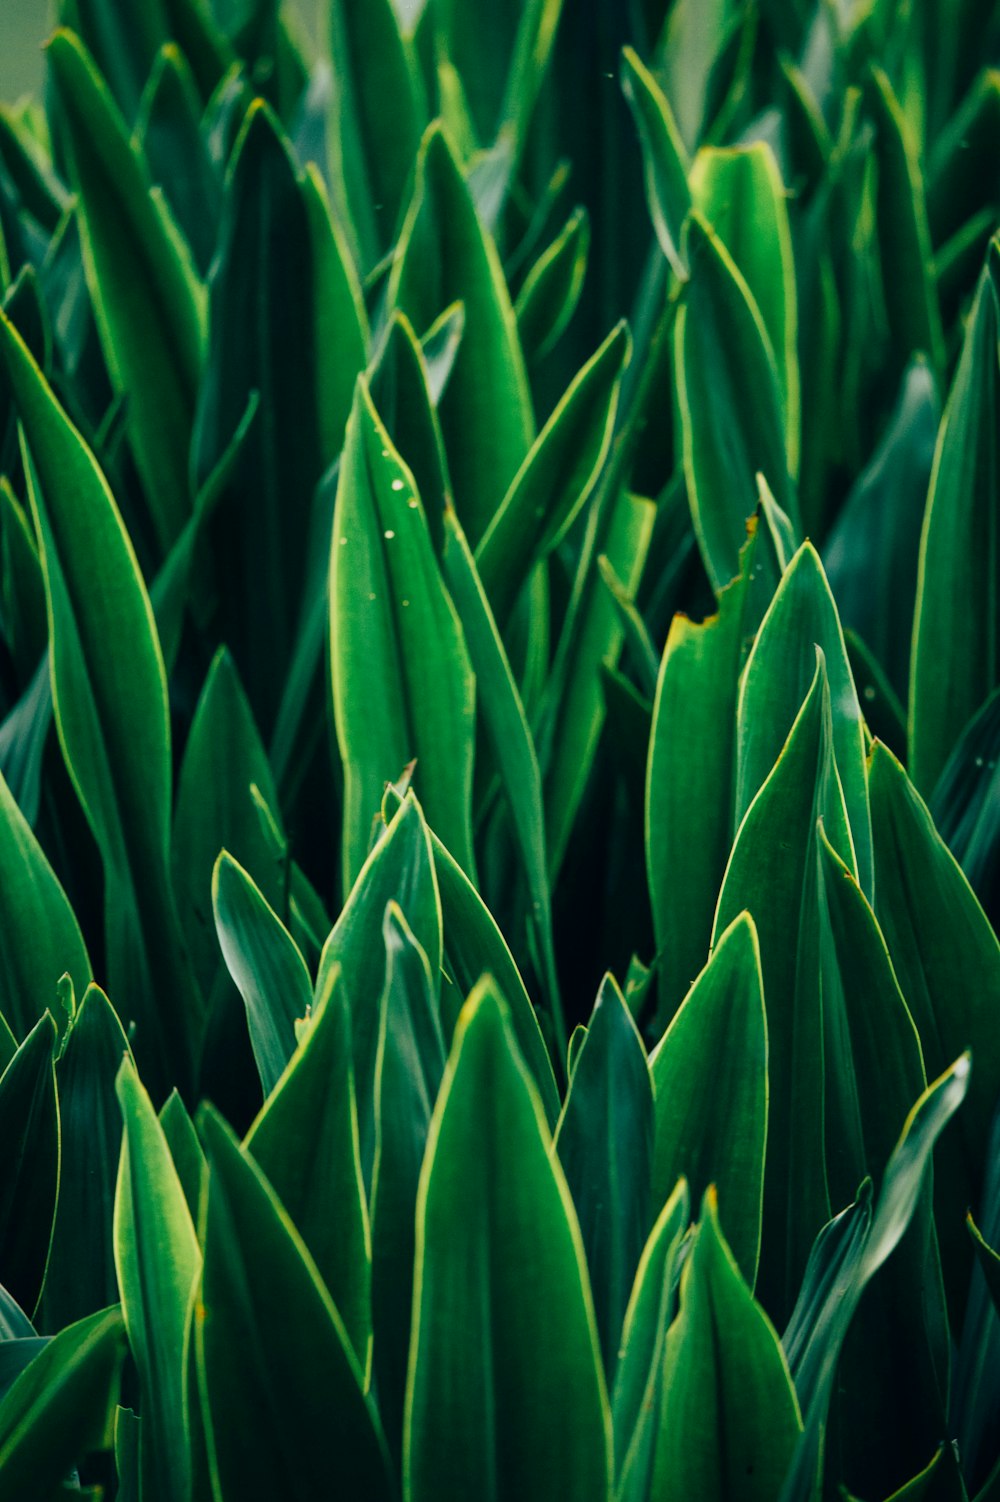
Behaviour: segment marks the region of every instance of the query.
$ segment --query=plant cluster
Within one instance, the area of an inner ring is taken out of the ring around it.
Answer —
[[[1000,899],[1000,81],[1000,8],[986,0],[329,0],[319,56],[276,0],[61,0],[43,99],[0,110],[0,1499],[88,1496],[147,1502],[354,1499],[358,1502],[996,1501],[1000,1496]]]

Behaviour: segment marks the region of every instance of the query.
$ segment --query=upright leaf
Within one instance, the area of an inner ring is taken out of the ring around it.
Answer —
[[[496,248],[480,221],[447,137],[436,125],[425,135],[418,160],[416,185],[396,251],[389,288],[389,301],[400,308],[422,336],[446,308],[460,299],[465,309],[465,327],[455,366],[439,407],[460,519],[473,547],[479,542],[523,460],[533,438],[531,402],[515,318]]]
[[[34,1311],[43,1283],[50,1251],[56,1205],[60,1163],[59,1116],[53,1053],[57,1033],[51,1014],[46,1011],[22,1043],[0,1077],[0,1140],[9,1144],[0,1164],[0,1282],[26,1311]]]
[[[380,1407],[390,1444],[398,1457],[401,1450],[403,1413],[411,1328],[415,1242],[415,1211],[421,1170],[432,1114],[444,1071],[447,1053],[436,993],[427,958],[397,904],[388,903],[383,928],[386,953],[386,981],[382,996],[375,1090],[376,1139],[372,1191],[372,1312],[374,1327],[374,1360]]]
[[[928,1076],[934,1078],[962,1050],[972,1048],[976,1067],[956,1129],[941,1145],[934,1190],[951,1307],[962,1298],[970,1251],[963,1224],[966,1209],[977,1203],[991,1118],[1000,1092],[1000,1047],[997,1024],[1000,1001],[1000,945],[959,867],[935,831],[928,811],[897,760],[878,743],[872,753],[870,783],[878,879],[876,910],[903,993],[920,1037]]]
[[[45,1327],[56,1330],[115,1302],[119,1298],[114,1257],[113,1218],[122,1136],[122,1115],[115,1090],[116,1077],[129,1046],[119,1020],[105,994],[94,984],[88,987],[72,1020],[57,1066],[61,1139],[59,1195],[44,1297]]]
[[[62,1330],[27,1367],[0,1403],[0,1499],[4,1502],[19,1502],[28,1495],[42,1502],[55,1502],[66,1495],[65,1478],[70,1468],[90,1451],[108,1447],[125,1347],[121,1314],[117,1309],[106,1309]]]
[[[189,1432],[188,1350],[201,1258],[194,1227],[163,1131],[130,1059],[125,1058],[118,1075],[117,1090],[125,1126],[114,1215],[114,1249],[123,1312],[131,1350],[138,1368],[142,1409],[140,1452],[143,1496],[155,1501],[185,1494],[191,1483]]]
[[[471,828],[471,785],[474,749],[474,679],[459,621],[441,576],[413,477],[393,448],[362,377],[357,388],[337,494],[331,561],[331,654],[335,719],[345,774],[344,885],[350,888],[364,861],[372,818],[379,808],[384,784],[416,758],[416,784],[429,818],[469,873],[474,873]]]
[[[694,525],[706,570],[717,593],[737,574],[747,521],[757,505],[757,473],[762,473],[780,508],[798,528],[798,506],[789,472],[790,464],[780,384],[773,350],[754,296],[725,246],[697,210],[689,218],[683,246],[690,272],[674,329],[674,363],[685,472]]]
[[[91,978],[90,960],[77,921],[56,874],[0,773],[0,920],[5,938],[0,950],[0,980],[5,1018],[18,1037],[24,1037],[47,1007],[54,1005],[56,983],[65,972],[70,974],[77,994],[82,994]]]
[[[137,1049],[151,1079],[162,1087],[168,1074],[183,1084],[188,1078],[200,1003],[181,950],[168,866],[171,771],[170,733],[164,667],[148,597],[131,545],[106,481],[86,443],[69,420],[16,331],[0,315],[0,345],[19,408],[33,477],[30,494],[45,575],[51,639],[51,665],[57,729],[70,774],[102,855],[108,889],[106,911],[110,984],[138,1021]],[[119,650],[128,641],[127,660]]]
[[[756,1304],[720,1231],[717,1194],[710,1188],[703,1201],[702,1218],[682,1276],[679,1317],[667,1335],[661,1417],[653,1473],[654,1495],[695,1496],[717,1502],[739,1497],[742,1502],[774,1502],[803,1426],[779,1338],[763,1310]]]
[[[954,381],[938,437],[921,542],[910,681],[909,764],[915,784],[925,797],[929,796],[961,731],[1000,680],[1000,617],[995,596],[998,555],[995,500],[1000,477],[997,454],[997,425],[1000,418],[1000,374],[998,368],[997,250],[991,246],[988,263],[979,280]]]
[[[852,848],[862,888],[871,898],[874,882],[863,719],[833,598],[817,553],[807,541],[792,559],[761,625],[741,681],[737,720],[736,819],[741,819],[775,763],[814,675],[816,647],[823,651],[831,695],[833,750],[851,829]]]
[[[713,1184],[718,1186],[727,1238],[735,1259],[750,1286],[755,1281],[760,1249],[768,1107],[767,1032],[760,955],[753,919],[746,912],[735,919],[716,942],[710,958],[650,1059],[656,1101],[652,1191],[654,1204],[664,1200],[682,1174],[697,1195]]]
[[[345,1502],[386,1502],[393,1495],[381,1429],[374,1409],[364,1392],[362,1372],[341,1319],[306,1248],[253,1159],[243,1152],[225,1124],[206,1106],[200,1122],[209,1162],[208,1188],[203,1211],[204,1270],[201,1295],[204,1312],[197,1325],[197,1365],[208,1435],[214,1494],[273,1495],[306,1502],[334,1486]]]
[[[489,981],[482,982],[463,1011],[431,1127],[418,1201],[413,1334],[404,1441],[404,1488],[411,1501],[481,1492],[499,1499],[539,1499],[565,1489],[582,1502],[609,1497],[610,1418],[580,1237],[565,1181],[553,1155],[540,1101],[519,1056],[501,1001]]]
[[[338,968],[332,970],[287,1066],[249,1132],[243,1146],[260,1166],[310,1253],[339,1312],[362,1371],[369,1369],[371,1341],[371,1248],[367,1207],[361,1173],[354,1089],[348,1004]]]
[[[213,872],[212,893],[217,931],[226,965],[246,1005],[251,1041],[265,1097],[271,1095],[296,1047],[295,1022],[307,1015],[313,998],[310,976],[297,946],[252,879],[226,851],[221,852]]]
[[[647,875],[658,957],[659,1023],[668,1023],[704,964],[710,945],[714,912],[732,841],[736,710],[739,676],[747,646],[748,632],[755,624],[751,583],[757,544],[753,539],[742,549],[740,575],[719,594],[719,612],[699,624],[680,613],[673,618],[659,669],[647,763],[645,830]],[[682,868],[685,880],[676,880]]]
[[[658,242],[677,276],[683,281],[687,279],[687,267],[681,251],[682,227],[691,207],[691,193],[688,183],[689,161],[667,98],[653,74],[647,69],[633,49],[626,46],[622,56],[622,87],[639,131],[644,163],[646,195]]]
[[[79,205],[83,256],[103,352],[115,390],[128,397],[128,438],[147,499],[155,549],[162,556],[178,536],[191,510],[188,458],[205,338],[205,298],[190,258],[152,192],[148,170],[89,55],[71,32],[59,31],[49,44],[48,57],[56,98],[63,117]]]
[[[651,1190],[654,1118],[653,1089],[643,1043],[616,981],[608,974],[603,980],[582,1046],[575,1058],[567,1097],[555,1136],[555,1145],[576,1210],[587,1261],[606,1372],[613,1373],[630,1291],[649,1228],[651,1206],[659,1201]]]

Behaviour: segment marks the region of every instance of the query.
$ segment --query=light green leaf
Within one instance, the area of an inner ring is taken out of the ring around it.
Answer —
[[[475,683],[458,617],[442,580],[413,476],[393,448],[362,376],[359,380],[338,486],[331,555],[331,653],[335,718],[345,775],[344,889],[351,887],[365,859],[372,817],[377,812],[385,783],[416,758],[416,785],[429,817],[470,875],[474,873],[471,826]]]
[[[790,474],[798,474],[800,408],[797,334],[796,271],[784,184],[771,148],[760,141],[747,147],[702,149],[696,157],[690,179],[691,198],[724,245],[743,278],[758,308],[777,371],[785,420]]]
[[[117,1091],[125,1125],[114,1215],[114,1251],[123,1311],[130,1347],[139,1372],[142,1412],[140,1447],[143,1496],[151,1502],[174,1497],[189,1485],[191,1466],[188,1435],[188,1344],[202,1258],[188,1208],[160,1122],[128,1056],[117,1074]]]

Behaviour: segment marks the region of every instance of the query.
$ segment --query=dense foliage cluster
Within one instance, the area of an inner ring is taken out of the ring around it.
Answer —
[[[278,0],[62,0],[43,98],[0,111],[0,1502],[84,1494],[133,1501],[790,1502],[1000,1499],[1000,777],[1000,72],[1000,6],[966,0],[329,0],[323,48],[306,45]]]

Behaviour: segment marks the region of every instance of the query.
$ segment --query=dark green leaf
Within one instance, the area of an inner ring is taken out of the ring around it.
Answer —
[[[576,1054],[567,1097],[555,1136],[555,1145],[576,1210],[588,1266],[606,1373],[613,1374],[628,1300],[650,1223],[650,1208],[664,1197],[651,1190],[654,1122],[653,1087],[644,1046],[616,981],[608,974],[603,980],[582,1046]]]
[[[311,1502],[332,1488],[347,1502],[385,1502],[393,1495],[382,1432],[374,1409],[363,1390],[364,1379],[343,1324],[305,1246],[261,1172],[218,1116],[205,1106],[199,1119],[209,1161],[209,1180],[203,1215],[204,1265],[201,1312],[196,1326],[199,1382],[209,1436],[209,1451],[214,1495],[283,1497],[295,1502]]]
[[[361,1172],[351,1050],[350,1015],[339,968],[327,970],[325,986],[299,1036],[298,1046],[243,1143],[263,1171],[308,1250],[338,1310],[362,1372],[368,1372],[371,1355],[371,1249],[368,1214]]]
[[[418,1202],[413,1338],[404,1441],[406,1495],[414,1502],[479,1493],[531,1502],[562,1492],[582,1501],[608,1498],[611,1455],[611,1423],[580,1236],[565,1180],[553,1156],[539,1097],[521,1060],[501,1001],[488,979],[474,991],[462,1014],[431,1128]]]
[[[312,1000],[312,984],[300,950],[247,872],[224,850],[218,858],[211,881],[217,933],[225,962],[246,1006],[250,1035],[265,1097],[275,1088],[295,1049],[295,1021],[307,1016]]]
[[[691,1185],[692,1194],[703,1194],[710,1184],[718,1185],[722,1216],[734,1257],[752,1287],[759,1259],[768,1114],[767,1026],[757,933],[749,913],[735,919],[716,942],[710,958],[650,1059],[656,1101],[653,1203],[661,1203],[682,1174]]]
[[[0,1282],[25,1310],[34,1311],[42,1286],[50,1251],[60,1167],[59,1119],[53,1053],[57,1033],[51,1013],[46,1012],[26,1037],[0,1077],[0,1140],[8,1145],[0,1163]]]

